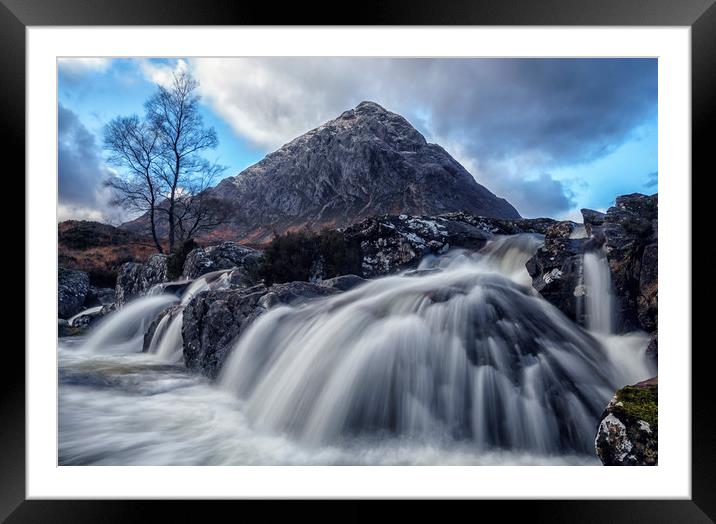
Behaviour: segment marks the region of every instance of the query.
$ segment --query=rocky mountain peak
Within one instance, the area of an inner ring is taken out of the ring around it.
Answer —
[[[232,210],[230,220],[213,234],[214,238],[260,243],[270,240],[274,234],[309,226],[314,229],[347,227],[369,217],[387,214],[431,215],[453,212],[465,212],[493,218],[520,218],[514,206],[477,183],[470,173],[439,145],[431,144],[402,116],[386,109],[372,101],[363,101],[354,108],[292,140],[236,176],[225,179],[209,191],[214,199],[224,202]]]

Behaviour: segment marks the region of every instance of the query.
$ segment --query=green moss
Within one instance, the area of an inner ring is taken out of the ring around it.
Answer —
[[[650,426],[652,431],[656,431],[658,426],[658,385],[649,385],[644,387],[638,386],[628,386],[617,391],[617,401],[623,403],[618,409],[627,415],[639,420],[645,420]]]

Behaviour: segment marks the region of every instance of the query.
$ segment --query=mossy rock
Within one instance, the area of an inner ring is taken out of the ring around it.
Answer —
[[[658,386],[657,384],[642,386],[627,386],[617,391],[616,396],[617,401],[615,412],[637,420],[644,420],[649,424],[653,431],[657,431],[658,425]]]
[[[625,387],[617,391],[602,415],[595,440],[595,446],[597,454],[604,465],[657,465],[658,461],[658,382],[655,378],[638,384]]]

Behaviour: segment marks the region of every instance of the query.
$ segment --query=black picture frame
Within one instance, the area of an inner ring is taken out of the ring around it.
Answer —
[[[0,0],[0,61],[3,70],[0,80],[0,113],[6,173],[17,179],[13,194],[25,194],[17,173],[25,173],[25,30],[27,26],[92,25],[340,25],[347,20],[353,25],[548,25],[687,26],[691,27],[692,75],[692,173],[712,173],[711,151],[713,147],[706,129],[716,120],[716,7],[713,0],[543,0],[538,1],[496,0],[483,1],[457,0],[447,3],[413,0],[409,2],[365,0],[359,4],[342,4],[340,10],[319,4],[296,3],[279,6],[267,2],[233,3],[223,0],[188,0],[184,2],[168,0]],[[507,521],[522,517],[534,522],[713,522],[716,518],[716,430],[709,362],[713,344],[697,345],[694,337],[692,357],[692,500],[486,501],[460,502],[464,505],[481,504],[479,517],[485,509]],[[211,518],[207,502],[191,503],[180,501],[26,501],[25,488],[25,359],[17,344],[6,343],[3,352],[3,377],[0,389],[0,518],[9,522],[96,522],[145,520],[153,510],[165,520],[185,521]],[[364,520],[383,514],[382,503],[352,501],[337,509],[304,501],[290,502],[281,509],[291,513],[308,510],[312,519]],[[216,503],[238,519],[254,502],[225,502]],[[412,506],[424,518],[438,511],[444,519],[444,508],[417,503]],[[694,316],[703,320],[704,310],[693,308]],[[694,232],[705,227],[692,217]],[[274,512],[276,505],[263,506],[261,512]]]

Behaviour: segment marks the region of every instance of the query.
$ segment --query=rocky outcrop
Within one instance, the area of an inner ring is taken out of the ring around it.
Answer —
[[[464,211],[478,215],[503,218],[520,218],[517,210],[506,200],[495,195],[475,181],[474,177],[441,146],[429,143],[403,116],[388,111],[376,103],[367,101],[295,139],[235,176],[225,179],[207,192],[207,197],[219,207],[230,210],[229,220],[210,233],[214,236],[256,243],[267,242],[277,233],[296,230],[307,225],[314,229],[345,227],[372,216],[391,214],[435,215],[455,211]],[[144,228],[147,218],[143,217],[122,227],[133,229]]]
[[[548,301],[554,305],[571,319],[581,324],[584,320],[583,301],[585,290],[582,284],[583,266],[583,254],[588,241],[584,238],[573,238],[577,224],[569,221],[556,222],[547,229],[544,244],[526,264],[526,268],[532,278],[534,288]]]
[[[145,264],[133,262],[128,262],[121,266],[117,280],[115,291],[116,291],[116,304],[120,306],[139,296],[146,294],[152,286],[162,283],[167,281],[167,256],[159,253],[149,258]]]
[[[307,300],[338,293],[337,288],[305,282],[292,282],[283,284],[276,284],[269,287],[259,285],[248,288],[211,291],[200,294],[189,302],[184,309],[182,334],[184,345],[184,356],[186,366],[211,378],[215,378],[234,342],[256,318],[277,304],[297,304]]]
[[[606,213],[586,209],[582,210],[586,238],[578,238],[578,225],[573,222],[561,222],[552,224],[546,232],[544,245],[526,265],[528,271],[533,280],[533,287],[547,300],[557,307],[570,318],[581,324],[584,322],[583,297],[589,292],[583,284],[583,254],[592,251],[603,251],[608,261],[616,304],[617,332],[640,330],[655,334],[657,329],[658,295],[658,242],[657,195],[632,194],[618,197],[614,206],[608,209]]]
[[[652,466],[658,464],[658,379],[655,378],[618,390],[602,414],[595,440],[595,446],[597,454],[604,465],[611,466],[643,465]]]
[[[183,268],[182,278],[187,279],[195,279],[209,272],[237,267],[241,267],[248,263],[256,262],[261,256],[261,252],[235,243],[227,241],[217,245],[192,250],[187,256]]]
[[[483,247],[494,235],[524,233],[545,233],[554,221],[549,219],[493,219],[472,215],[468,213],[451,213],[433,217],[401,215],[386,215],[367,219],[344,230],[344,236],[347,242],[359,246],[362,259],[362,276],[368,278],[389,274],[417,266],[421,259],[428,254],[442,254],[453,248],[477,250]]]
[[[658,294],[658,195],[629,194],[617,198],[614,205],[603,214],[588,210],[582,210],[587,231],[598,242],[603,244],[611,271],[613,287],[617,298],[618,329],[620,332],[641,329],[653,334],[657,330]]]
[[[74,315],[83,309],[85,300],[90,287],[88,274],[82,271],[77,271],[59,267],[58,272],[58,318],[63,319],[67,319]]]

